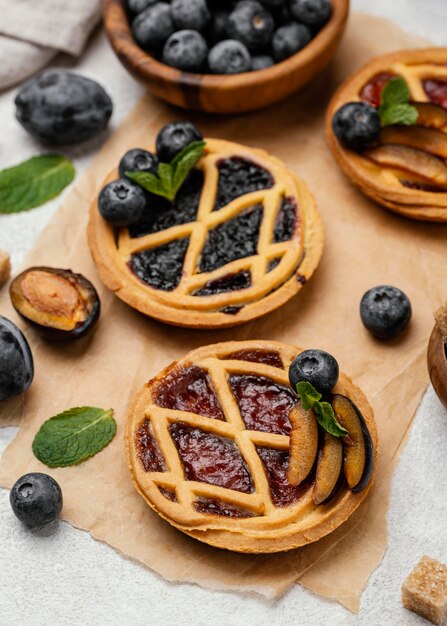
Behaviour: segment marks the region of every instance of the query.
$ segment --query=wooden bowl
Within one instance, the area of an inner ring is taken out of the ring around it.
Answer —
[[[436,393],[443,405],[447,408],[447,356],[446,345],[437,326],[435,324],[430,337],[427,353],[427,362],[430,379]]]
[[[330,20],[305,48],[285,61],[266,69],[252,72],[225,76],[219,75],[187,73],[165,65],[140,48],[133,39],[126,9],[126,0],[103,0],[103,12],[105,29],[114,50],[123,64],[136,78],[145,82],[155,95],[173,104],[184,108],[215,113],[236,113],[259,109],[282,100],[307,83],[327,65],[334,53],[344,31],[349,12],[349,0],[332,0],[333,10]]]

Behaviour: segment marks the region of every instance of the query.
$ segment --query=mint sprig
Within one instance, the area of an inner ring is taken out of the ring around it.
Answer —
[[[387,82],[382,91],[381,96],[381,103],[379,109],[380,120],[382,127],[395,124],[408,125],[415,125],[419,115],[417,109],[413,105],[409,104],[410,96],[410,92],[406,81],[401,77],[394,77]]]
[[[302,402],[303,407],[306,411],[313,409],[318,422],[322,428],[332,435],[338,437],[347,436],[348,432],[337,420],[331,404],[325,401],[321,402],[322,395],[308,381],[303,381],[296,384],[296,390]]]
[[[177,193],[192,169],[202,156],[206,145],[203,140],[193,142],[187,146],[169,163],[159,163],[156,174],[145,172],[125,172],[126,176],[151,193],[167,198],[171,203],[175,198]]]

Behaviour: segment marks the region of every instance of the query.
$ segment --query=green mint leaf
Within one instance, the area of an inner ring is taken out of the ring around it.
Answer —
[[[20,212],[39,206],[57,196],[74,179],[75,169],[71,161],[60,155],[38,155],[15,166],[0,171],[0,214]]]
[[[410,93],[409,88],[405,80],[401,77],[392,77],[385,85],[381,94],[381,107],[387,108],[399,104],[409,103]]]
[[[206,144],[203,140],[193,142],[187,146],[172,160],[171,165],[173,172],[173,179],[174,197],[177,192],[193,168],[203,155],[204,149]]]
[[[386,126],[395,124],[408,125],[414,125],[418,118],[418,111],[414,106],[407,104],[400,104],[387,108],[381,112],[381,125]]]
[[[125,175],[130,179],[146,190],[152,193],[166,198],[172,201],[171,189],[166,187],[165,181],[161,179],[155,174],[147,172],[127,172],[126,170]]]
[[[322,395],[308,382],[303,381],[296,384],[297,395],[298,394],[302,402],[303,407],[305,410],[309,410],[313,408],[316,403],[322,398]]]
[[[32,446],[34,454],[40,461],[50,467],[64,467],[77,464],[96,454],[111,442],[116,432],[116,422],[114,418],[112,409],[107,410],[91,407],[76,407],[68,410],[51,418],[44,422],[35,437]]]
[[[334,436],[339,437],[348,435],[348,431],[337,421],[333,407],[327,402],[317,402],[313,408],[319,424],[329,433]]]

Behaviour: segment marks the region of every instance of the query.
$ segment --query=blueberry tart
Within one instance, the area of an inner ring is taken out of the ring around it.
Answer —
[[[297,348],[277,342],[259,341],[221,343],[196,349],[155,376],[135,396],[128,412],[125,434],[128,463],[136,489],[155,512],[178,529],[204,543],[238,552],[263,553],[285,551],[317,540],[331,532],[348,519],[367,495],[373,481],[377,452],[377,436],[373,413],[362,391],[343,373],[330,393],[324,396],[332,405],[346,436],[338,439],[320,427],[314,410],[304,410],[302,401],[289,384],[289,367],[300,352]],[[307,470],[303,471],[303,457],[307,463]]]
[[[447,48],[402,51],[375,58],[343,83],[332,98],[327,115],[327,132],[331,149],[343,171],[362,191],[383,206],[408,217],[420,220],[447,222]]]
[[[173,123],[162,129],[157,139],[158,157],[150,160],[145,150],[140,150],[139,174],[146,178],[156,176],[147,169],[147,163],[157,163],[158,171],[167,171],[161,157],[166,153],[176,163],[178,152],[203,141],[203,152],[172,200],[145,190],[145,207],[141,206],[142,191],[135,182],[111,173],[97,201],[92,204],[89,228],[89,244],[101,279],[117,296],[142,313],[174,325],[204,328],[229,327],[252,320],[277,308],[297,293],[309,279],[318,265],[323,245],[323,230],[314,200],[305,183],[297,178],[281,162],[264,151],[217,139],[202,140],[198,131],[188,123]],[[167,150],[168,144],[176,149]],[[120,166],[120,174],[126,174]]]

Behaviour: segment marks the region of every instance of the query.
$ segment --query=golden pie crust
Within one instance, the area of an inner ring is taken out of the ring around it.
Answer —
[[[312,482],[310,488],[289,506],[277,506],[273,503],[267,474],[254,445],[288,452],[290,436],[257,430],[247,430],[228,380],[229,374],[243,374],[266,377],[281,385],[288,386],[288,366],[301,350],[292,346],[277,342],[265,341],[245,341],[220,343],[196,349],[168,367],[150,381],[136,394],[128,413],[125,434],[126,451],[130,470],[135,487],[152,509],[176,528],[196,539],[217,547],[239,552],[262,553],[285,551],[316,541],[336,529],[354,512],[367,495],[373,479],[363,491],[354,494],[343,482],[335,497],[326,504],[314,505],[312,501]],[[179,422],[234,441],[249,469],[255,486],[253,493],[245,493],[202,482],[186,480],[181,460],[168,428]],[[198,415],[192,412],[161,407],[154,404],[158,391],[166,382],[166,377],[192,365],[198,366],[207,372],[223,411],[226,421]],[[374,448],[374,473],[377,461],[377,433],[373,413],[363,392],[346,375],[342,374],[333,392],[347,395],[360,410],[370,433]],[[166,464],[165,471],[145,471],[137,447],[137,433],[142,426],[148,423]],[[253,516],[241,519],[200,512],[193,506],[199,498],[216,499],[253,512]],[[283,368],[269,364],[240,360],[247,351],[273,352],[279,355]],[[177,501],[172,501],[163,495],[162,490],[174,493]]]
[[[97,199],[91,204],[88,241],[100,277],[106,286],[129,305],[147,315],[177,326],[208,328],[228,327],[246,322],[272,311],[286,302],[299,291],[315,271],[321,257],[323,245],[323,228],[314,200],[305,183],[294,176],[281,162],[264,151],[221,140],[207,139],[204,156],[196,166],[203,171],[205,178],[196,221],[172,227],[162,231],[131,239],[126,228],[118,231],[106,223],[101,217],[97,207]],[[196,267],[209,230],[237,215],[246,209],[259,203],[263,204],[263,216],[259,234],[257,255],[233,261],[211,272],[196,273]],[[184,237],[190,238],[180,283],[173,291],[164,291],[153,288],[139,280],[127,265],[131,254],[149,248],[159,246]],[[213,212],[218,182],[217,161],[230,157],[243,157],[268,170],[274,178],[276,184],[271,188],[246,194],[236,199],[221,209]],[[276,243],[272,239],[276,216],[283,197],[292,197],[298,206],[293,236],[290,240]],[[205,296],[190,295],[210,281],[247,270],[251,270],[251,284],[248,288]],[[282,260],[273,270],[268,271],[268,263],[279,256]],[[222,312],[226,307],[237,308],[236,314]],[[117,172],[113,170],[104,184],[117,177]]]
[[[335,113],[343,104],[353,101],[359,101],[361,89],[378,73],[387,72],[403,77],[409,86],[412,102],[425,103],[431,102],[423,89],[422,80],[429,79],[447,80],[447,48],[432,48],[428,49],[402,51],[375,58],[344,82],[335,93],[328,107],[326,119],[326,129],[330,147],[338,163],[349,178],[367,195],[380,204],[395,212],[417,220],[447,222],[447,191],[429,191],[403,186],[399,180],[430,184],[430,180],[416,172],[379,164],[361,154],[346,149],[340,144],[332,130],[332,120]],[[443,169],[447,164],[447,125],[436,129],[430,124],[443,146],[441,152],[446,154],[442,159],[440,152],[434,154],[440,162],[439,167]],[[388,138],[384,140],[389,145],[399,145]],[[407,129],[408,127],[387,127]],[[424,119],[423,126],[427,125]]]

